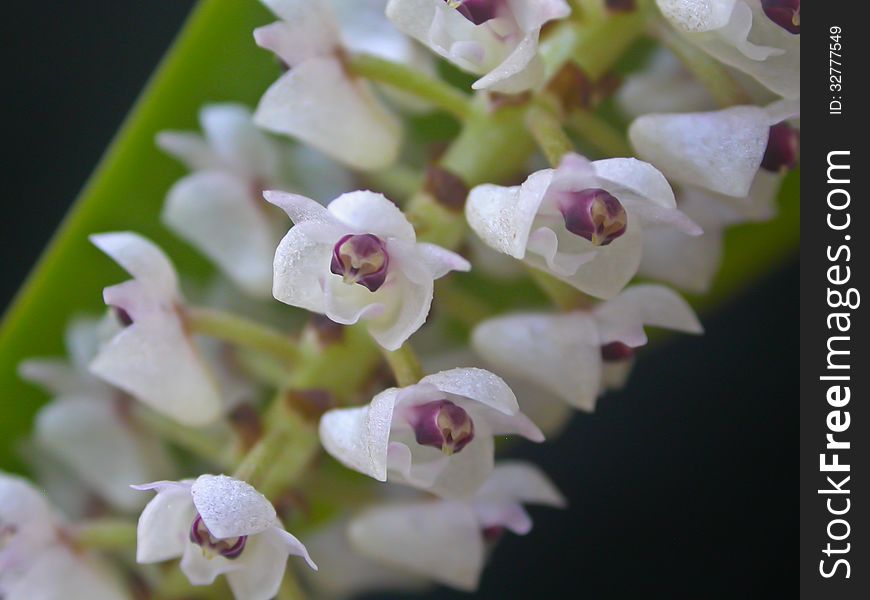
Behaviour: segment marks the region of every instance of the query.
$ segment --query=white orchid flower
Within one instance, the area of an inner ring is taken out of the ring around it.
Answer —
[[[464,70],[482,77],[473,84],[472,88],[507,93],[518,93],[538,86],[544,79],[544,65],[538,54],[538,42],[541,29],[546,22],[567,17],[572,12],[566,0],[390,0],[387,6],[387,16],[401,31],[423,43],[438,54]]]
[[[683,299],[666,287],[655,285],[637,285],[626,289],[623,293],[591,310],[557,314],[545,313],[519,313],[487,320],[477,326],[472,335],[472,347],[494,369],[540,387],[577,409],[592,411],[604,390],[623,386],[632,363],[633,350],[647,342],[644,326],[660,327],[687,333],[699,333],[703,330],[693,311]]]
[[[786,98],[798,98],[800,94],[800,0],[657,0],[658,7],[670,23],[693,44],[722,62],[748,74],[775,93]]]
[[[715,101],[705,87],[698,82],[673,53],[661,47],[656,51],[643,69],[632,73],[626,77],[615,97],[619,106],[625,114],[635,117],[651,113],[680,113],[710,110],[716,107]]]
[[[364,320],[376,341],[389,350],[398,349],[426,320],[433,297],[434,280],[454,270],[465,271],[470,269],[469,263],[458,255],[435,245],[417,242],[414,229],[400,210],[382,195],[367,191],[359,191],[343,194],[325,208],[313,200],[301,196],[274,191],[265,192],[266,199],[284,210],[295,224],[281,242],[275,255],[273,294],[281,302],[326,315],[336,323],[351,324]]]
[[[62,532],[65,525],[40,492],[23,479],[0,472],[0,595],[6,600],[23,600],[71,598],[86,598],[94,600],[127,600],[130,596],[121,586],[112,572],[93,555],[70,547]]]
[[[477,491],[493,470],[494,435],[518,434],[537,442],[543,441],[543,434],[519,409],[515,395],[500,377],[482,369],[459,368],[426,376],[417,384],[402,388],[390,388],[380,393],[366,406],[328,411],[320,421],[320,440],[327,452],[348,467],[381,481],[401,482],[449,498],[468,498]]]
[[[135,486],[139,490],[152,490],[158,492],[141,513],[137,529],[137,562],[145,564],[181,557],[181,569],[193,585],[210,585],[220,575],[224,574],[237,600],[270,600],[277,593],[284,575],[288,556],[302,556],[313,570],[317,568],[304,545],[282,527],[271,503],[253,487],[242,481],[226,476],[202,475],[196,479],[177,482],[163,481]]]
[[[282,20],[254,31],[256,44],[274,52],[290,69],[268,89],[259,102],[254,118],[256,124],[268,130],[294,137],[352,168],[366,170],[388,167],[397,157],[401,139],[401,127],[399,121],[383,107],[366,82],[349,74],[341,59],[342,45],[338,22],[327,0],[262,0]]]
[[[186,165],[193,172],[175,183],[168,193],[162,216],[164,223],[178,235],[203,253],[244,292],[257,297],[269,297],[271,287],[271,264],[274,248],[283,233],[280,215],[262,203],[262,190],[278,187],[312,191],[306,184],[314,179],[336,183],[329,188],[340,192],[349,187],[348,176],[337,165],[303,146],[284,146],[270,138],[253,124],[251,111],[241,104],[209,104],[199,112],[203,135],[192,132],[162,131],[157,137],[157,145]],[[302,166],[315,176],[299,177],[299,171]]]
[[[436,75],[435,60],[431,53],[417,42],[401,32],[388,20],[385,14],[387,0],[329,0],[338,21],[342,46],[352,54],[367,54],[407,66],[415,70],[432,76]],[[431,110],[431,105],[424,100],[391,87],[378,85],[379,90],[383,92],[394,105],[406,112],[419,113]]]
[[[484,242],[493,248],[548,272],[588,294],[603,298],[613,297],[626,285],[636,272],[642,256],[643,231],[647,228],[677,228],[691,235],[701,234],[700,228],[678,209],[670,186],[661,173],[648,163],[628,158],[618,158],[590,162],[577,154],[568,154],[557,169],[546,169],[532,173],[521,186],[507,187],[485,184],[472,189],[466,205],[466,217],[472,228]]]
[[[306,538],[306,546],[312,554],[318,557],[318,569],[316,573],[306,569],[300,569],[300,574],[305,584],[315,592],[315,596],[320,599],[337,600],[353,598],[366,593],[375,592],[419,592],[432,585],[427,579],[400,569],[393,568],[366,557],[351,545],[348,534],[348,520],[343,518],[334,521]]]
[[[183,424],[197,426],[209,424],[217,419],[222,411],[221,392],[185,326],[181,313],[183,302],[175,269],[164,253],[153,243],[130,231],[92,235],[91,241],[135,278],[105,289],[104,302],[114,309],[123,327],[114,337],[103,345],[90,365],[90,372],[140,400],[155,410]]]
[[[773,173],[793,167],[797,160],[798,146],[798,133],[787,121],[799,114],[799,105],[790,101],[780,101],[763,108],[752,106],[737,106],[717,111],[679,114],[651,114],[639,117],[630,125],[629,134],[633,147],[641,158],[652,163],[674,182],[737,198],[747,197],[760,166]]]
[[[488,479],[475,496],[466,502],[445,500],[381,505],[367,510],[352,519],[348,531],[352,545],[358,552],[371,559],[464,591],[475,591],[486,560],[487,549],[507,530],[520,535],[526,535],[532,528],[532,522],[522,505],[531,504],[562,508],[568,503],[548,478],[534,465],[517,462],[504,462],[497,465]]]
[[[70,469],[92,490],[117,509],[128,511],[142,507],[141,497],[129,488],[130,483],[171,474],[170,461],[165,448],[157,438],[136,427],[130,420],[125,407],[130,399],[87,372],[88,365],[98,351],[101,340],[107,340],[120,329],[112,318],[102,319],[78,318],[67,329],[67,344],[70,360],[30,359],[20,364],[19,371],[23,378],[42,386],[55,397],[37,413],[34,428],[34,442],[53,459]]]

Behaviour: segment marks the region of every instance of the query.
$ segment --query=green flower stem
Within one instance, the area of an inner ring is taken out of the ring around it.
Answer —
[[[751,99],[724,66],[709,55],[692,45],[661,19],[655,19],[650,26],[651,34],[674,53],[700,84],[704,86],[718,104],[723,107],[751,103]]]
[[[222,340],[248,349],[267,353],[290,364],[297,362],[301,358],[296,342],[289,336],[261,324],[231,313],[204,307],[187,307],[185,312],[186,324],[193,332]]]
[[[295,575],[289,569],[285,572],[285,576],[275,600],[305,600],[307,596],[300,586]]]
[[[491,306],[480,297],[462,288],[454,280],[448,279],[439,281],[436,285],[435,297],[439,300],[439,308],[443,309],[449,316],[468,327],[473,327],[490,316],[493,311]]]
[[[491,182],[501,182],[511,179],[524,166],[534,149],[534,143],[525,126],[526,103],[492,109],[481,110],[475,117],[467,121],[460,133],[441,158],[440,165],[463,179],[466,184],[470,186]],[[483,97],[480,102],[486,102]]]
[[[231,433],[228,429],[223,439],[217,439],[213,430],[207,432],[182,425],[151,410],[141,406],[137,406],[135,412],[135,420],[142,426],[155,433],[162,438],[196,456],[224,469],[231,468],[233,461],[233,445],[231,441]]]
[[[607,8],[604,0],[573,0],[571,3],[584,23],[591,23],[601,21],[607,17]]]
[[[124,550],[136,547],[137,527],[135,522],[117,518],[108,518],[96,520],[85,521],[75,525],[71,532],[75,543],[86,548],[100,550]]]
[[[583,140],[606,157],[630,157],[633,152],[625,135],[595,113],[587,110],[577,110],[572,113],[567,120],[566,125],[568,129],[576,134]]]
[[[288,389],[305,390],[315,389],[328,391],[335,395],[338,401],[344,404],[351,403],[357,391],[364,387],[374,371],[381,363],[381,356],[376,345],[372,340],[364,325],[356,325],[342,328],[342,340],[321,348],[315,343],[302,347],[306,358],[296,365],[286,381]]]
[[[572,56],[573,60],[592,81],[597,81],[610,70],[629,47],[643,34],[647,21],[646,11],[638,10],[630,13],[615,14],[603,21],[580,27],[577,33],[577,40],[574,46]]]
[[[298,483],[302,478],[320,450],[319,438],[316,424],[309,421],[296,412],[288,408],[287,403],[282,401],[280,408],[280,414],[277,418],[281,423],[280,427],[284,430],[284,434],[278,434],[286,439],[286,445],[279,450],[259,488],[261,492],[268,497],[273,498],[288,488]]]
[[[399,387],[404,387],[415,384],[423,377],[423,372],[419,360],[410,344],[406,342],[397,351],[391,351],[381,348],[384,357],[394,375]]]
[[[300,477],[318,449],[318,439],[315,426],[307,421],[302,416],[291,410],[282,392],[275,398],[265,420],[267,427],[266,432],[242,460],[233,476],[247,482],[268,496],[284,487],[291,485]],[[277,478],[271,477],[279,465],[281,473]]]
[[[419,170],[406,165],[395,165],[386,169],[363,174],[363,180],[366,185],[392,198],[402,198],[412,196],[420,185],[422,178]]]
[[[212,584],[208,586],[195,586],[191,584],[176,562],[164,573],[159,583],[151,592],[150,598],[154,600],[223,600],[232,597],[224,577],[220,577]]]
[[[530,276],[535,283],[560,310],[567,311],[591,307],[592,302],[590,298],[566,283],[545,272],[529,266],[527,270]]]
[[[580,35],[580,28],[578,22],[566,20],[552,25],[544,38],[539,45],[539,53],[544,63],[546,79],[550,79],[554,75],[574,56]]]
[[[550,164],[554,167],[558,166],[564,155],[574,151],[573,144],[563,129],[561,123],[554,113],[539,105],[532,105],[528,110],[526,117],[526,122],[534,139]]]
[[[450,85],[438,79],[430,77],[410,67],[369,55],[360,54],[348,57],[347,64],[352,72],[371,81],[387,85],[420,98],[452,114],[461,120],[471,116],[473,109],[469,96]]]
[[[440,166],[460,177],[470,187],[481,183],[509,181],[523,168],[535,149],[535,143],[524,125],[526,105],[514,105],[492,110],[480,110],[465,122],[461,132],[441,158]],[[421,188],[408,203],[407,215],[415,227],[420,241],[430,242],[455,250],[463,242],[466,231],[466,224],[463,213],[444,206],[425,190]]]

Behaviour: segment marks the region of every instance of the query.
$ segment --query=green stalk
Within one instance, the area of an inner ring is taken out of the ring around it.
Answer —
[[[384,84],[422,99],[462,120],[471,116],[473,109],[469,96],[443,81],[424,74],[419,71],[404,65],[369,55],[360,54],[348,57],[346,63],[352,72],[371,81]]]
[[[526,121],[534,139],[550,164],[554,167],[558,166],[563,156],[574,151],[573,144],[563,129],[560,121],[552,112],[539,105],[529,107],[526,117]]]
[[[452,280],[448,279],[437,282],[435,294],[439,302],[439,308],[443,309],[449,316],[466,326],[470,328],[489,317],[492,313],[492,307],[478,296],[463,289]]]
[[[419,360],[410,344],[406,342],[398,350],[390,351],[382,348],[382,353],[385,359],[394,375],[399,387],[404,387],[415,384],[423,377],[423,372]]]
[[[137,406],[135,412],[135,418],[138,423],[167,441],[208,462],[225,469],[230,467],[232,463],[231,451],[232,445],[228,440],[217,439],[213,430],[208,432],[183,425],[171,419],[165,417],[145,407]],[[227,431],[227,438],[231,435]]]
[[[632,156],[633,152],[625,135],[599,116],[595,112],[586,110],[577,110],[570,115],[566,124],[568,128],[591,146],[601,152],[604,157],[627,157]]]
[[[289,336],[256,322],[234,314],[206,307],[186,307],[185,322],[192,332],[212,337],[252,350],[264,352],[291,364],[299,361],[300,355],[296,342]]]
[[[135,522],[117,518],[109,518],[82,522],[74,526],[72,533],[75,543],[89,549],[104,550],[123,550],[135,548],[137,539],[137,526]]]
[[[647,14],[639,10],[631,13],[616,14],[601,22],[581,27],[578,33],[578,39],[574,47],[573,59],[577,64],[592,81],[598,80],[609,71],[624,53],[643,33],[647,20]]]
[[[674,53],[700,84],[704,86],[718,104],[723,108],[736,105],[752,103],[750,98],[735,79],[723,65],[707,54],[691,44],[668,25],[660,19],[656,19],[651,27],[651,32],[660,42]]]
[[[318,449],[318,439],[315,427],[289,408],[282,393],[275,398],[266,420],[268,430],[246,455],[235,471],[234,477],[245,481],[268,496],[267,491],[281,491],[273,489],[265,490],[264,486],[268,482],[275,467],[281,464],[280,487],[292,485],[302,474]]]
[[[564,311],[569,311],[583,308],[587,308],[592,304],[591,299],[584,294],[568,284],[545,272],[530,266],[527,269],[529,274],[538,287],[543,291],[555,306]]]

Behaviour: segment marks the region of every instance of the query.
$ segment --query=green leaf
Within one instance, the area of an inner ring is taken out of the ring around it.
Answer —
[[[27,430],[35,410],[45,399],[44,394],[17,378],[17,364],[25,357],[63,354],[63,333],[68,319],[75,313],[102,311],[101,288],[124,279],[124,273],[90,244],[87,236],[94,232],[131,229],[143,233],[165,248],[179,268],[187,273],[204,275],[209,269],[207,263],[163,228],[158,218],[166,191],[183,173],[183,168],[156,148],[153,136],[162,129],[196,129],[198,108],[205,102],[237,101],[252,105],[280,72],[271,54],[254,46],[252,30],[275,19],[255,1],[235,2],[204,0],[195,10],[107,152],[96,171],[4,317],[0,330],[0,388],[2,395],[0,431],[0,466],[17,471],[23,467],[14,454],[15,438]]]

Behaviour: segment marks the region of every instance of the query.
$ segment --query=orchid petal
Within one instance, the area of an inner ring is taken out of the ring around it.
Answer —
[[[613,299],[597,306],[594,311],[602,344],[606,344],[616,341],[635,347],[646,343],[646,336],[643,330],[644,325],[669,329],[686,333],[700,334],[703,330],[694,312],[685,300],[668,288],[658,285],[645,284],[632,286]]]
[[[764,109],[750,106],[738,106],[714,112],[671,115],[646,115],[634,121],[629,130],[631,141],[639,155],[655,165],[674,181],[737,197],[746,196],[764,153],[768,139],[770,120]]]
[[[265,497],[246,482],[223,475],[201,475],[193,485],[190,491],[197,511],[208,529],[216,538],[225,539],[258,534],[272,527],[277,521],[275,509]]]
[[[521,186],[505,187],[487,184],[477,186],[471,190],[465,208],[466,217],[472,229],[489,246],[501,252],[520,259],[525,256],[527,243],[536,214],[553,178],[554,170],[546,169],[532,174]]]
[[[252,194],[247,182],[228,173],[216,171],[200,171],[182,179],[171,188],[161,218],[175,233],[195,246],[220,267],[241,289],[255,296],[268,296],[272,286],[272,262],[275,246],[280,236],[264,206],[258,206],[259,198]]]
[[[286,73],[271,86],[261,99],[254,118],[256,123],[267,130],[295,137],[353,168],[364,170],[372,170],[387,167],[396,159],[401,139],[400,123],[384,109],[363,81],[349,79],[337,58],[325,57],[307,60]]]
[[[311,561],[304,546],[293,536],[277,527],[273,528],[249,539],[242,555],[236,560],[240,568],[227,573],[227,581],[236,598],[248,600],[270,600],[278,593],[286,568],[288,554],[304,556],[312,568],[317,569]]]
[[[346,466],[381,481],[387,481],[387,455],[394,408],[399,390],[395,388],[390,388],[375,396],[369,405],[363,407],[331,410],[324,414],[321,419],[319,429],[321,443],[327,452]]]
[[[383,238],[393,237],[412,242],[416,241],[416,234],[413,227],[406,217],[398,207],[381,194],[369,191],[356,191],[343,194],[328,204],[328,210],[333,216],[356,232],[373,234]]]
[[[190,545],[188,540],[190,528],[195,516],[195,510],[190,492],[191,483],[163,481],[131,487],[140,491],[154,490],[158,493],[146,506],[140,516],[137,527],[137,551],[136,560],[140,563],[153,563],[179,557],[185,552],[186,546]]]
[[[459,589],[469,591],[476,589],[485,559],[485,551],[474,513],[467,505],[454,502],[432,502],[398,506],[388,506],[370,509],[352,520],[348,532],[352,544],[361,554],[379,562],[420,575]]]
[[[90,486],[113,505],[123,510],[133,510],[144,504],[144,498],[128,487],[133,483],[155,476],[144,454],[145,449],[138,435],[122,421],[117,408],[111,401],[101,401],[83,397],[67,397],[58,399],[42,408],[38,414],[35,426],[35,432],[40,444],[71,468]]]
[[[177,298],[179,294],[178,289],[178,279],[174,268],[170,261],[160,248],[140,235],[130,232],[115,232],[111,233],[96,234],[89,237],[92,243],[109,256],[137,280],[142,282],[152,293],[167,298]]]
[[[472,334],[472,344],[476,352],[501,372],[533,383],[558,396],[570,405],[583,410],[593,410],[601,387],[601,365],[600,342],[595,320],[581,313],[552,315],[528,313],[488,319],[477,326]]]

